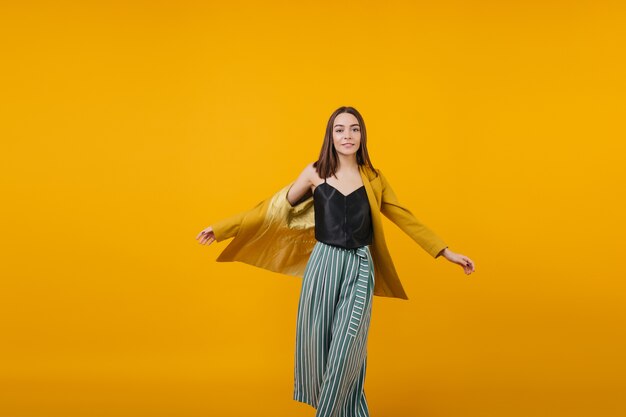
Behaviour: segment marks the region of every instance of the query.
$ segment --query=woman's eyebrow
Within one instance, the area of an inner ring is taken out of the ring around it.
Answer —
[[[344,125],[340,124],[338,124],[333,127],[340,127],[338,126],[344,127]],[[358,122],[357,124],[353,124],[349,126],[359,126]]]

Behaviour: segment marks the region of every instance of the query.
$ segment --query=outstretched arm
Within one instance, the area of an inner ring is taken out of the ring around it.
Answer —
[[[451,251],[443,240],[414,216],[410,210],[400,204],[393,190],[380,170],[377,171],[381,178],[382,190],[382,197],[381,212],[398,226],[432,256],[435,258],[442,256],[449,261],[457,264],[463,267],[465,274],[468,275],[475,271],[475,266],[473,261],[467,256]]]
[[[252,208],[235,214],[231,216],[218,221],[200,232],[196,239],[200,239],[200,243],[209,243],[215,241],[219,242],[237,235],[246,216],[256,210],[259,210],[266,200],[262,200]],[[296,180],[291,185],[287,195],[287,202],[293,207],[310,196],[311,177],[315,174],[315,169],[310,162],[305,168]]]
[[[410,210],[401,204],[392,188],[384,175],[378,170],[380,176],[382,187],[382,195],[381,212],[409,236],[434,258],[440,256],[448,245],[436,234],[418,219],[413,214]]]
[[[213,232],[215,236],[215,240],[219,242],[232,237],[236,236],[246,215],[257,208],[264,202],[262,201],[252,208],[233,215],[224,219],[218,221],[212,224]]]

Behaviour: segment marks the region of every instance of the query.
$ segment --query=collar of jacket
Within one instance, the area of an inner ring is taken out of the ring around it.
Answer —
[[[219,262],[238,261],[268,270],[288,275],[303,277],[304,271],[310,255],[316,242],[313,197],[309,192],[309,197],[301,199],[292,207],[287,198],[287,194],[293,183],[292,182],[250,209],[217,222],[212,225],[217,242],[233,237],[232,241],[215,260]],[[375,286],[373,295],[409,300],[401,283],[385,241],[381,213],[386,216],[406,233],[434,258],[447,246],[444,241],[415,217],[410,210],[400,204],[395,194],[380,169],[372,170],[366,166],[360,166],[359,170],[365,187],[370,205],[373,230],[373,239],[370,249],[374,266]]]

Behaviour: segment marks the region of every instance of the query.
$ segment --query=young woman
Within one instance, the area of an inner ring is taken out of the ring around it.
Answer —
[[[293,399],[308,404],[317,409],[316,417],[367,417],[369,412],[364,389],[366,369],[368,332],[372,309],[373,295],[408,299],[402,287],[385,244],[380,213],[384,214],[410,236],[435,259],[440,256],[463,267],[467,275],[475,270],[473,260],[449,250],[445,242],[401,205],[381,170],[374,168],[368,156],[365,125],[360,113],[352,107],[339,107],[330,117],[318,160],[306,166],[296,180],[253,208],[207,227],[197,237],[201,244],[208,244],[235,236],[234,240],[216,260],[221,261],[241,261],[274,271],[303,277],[297,316],[294,383]]]

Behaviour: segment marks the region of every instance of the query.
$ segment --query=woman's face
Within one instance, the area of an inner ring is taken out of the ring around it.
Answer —
[[[361,138],[361,128],[356,117],[349,113],[341,113],[335,117],[333,128],[333,141],[336,151],[341,154],[348,155],[356,154],[360,146]]]

